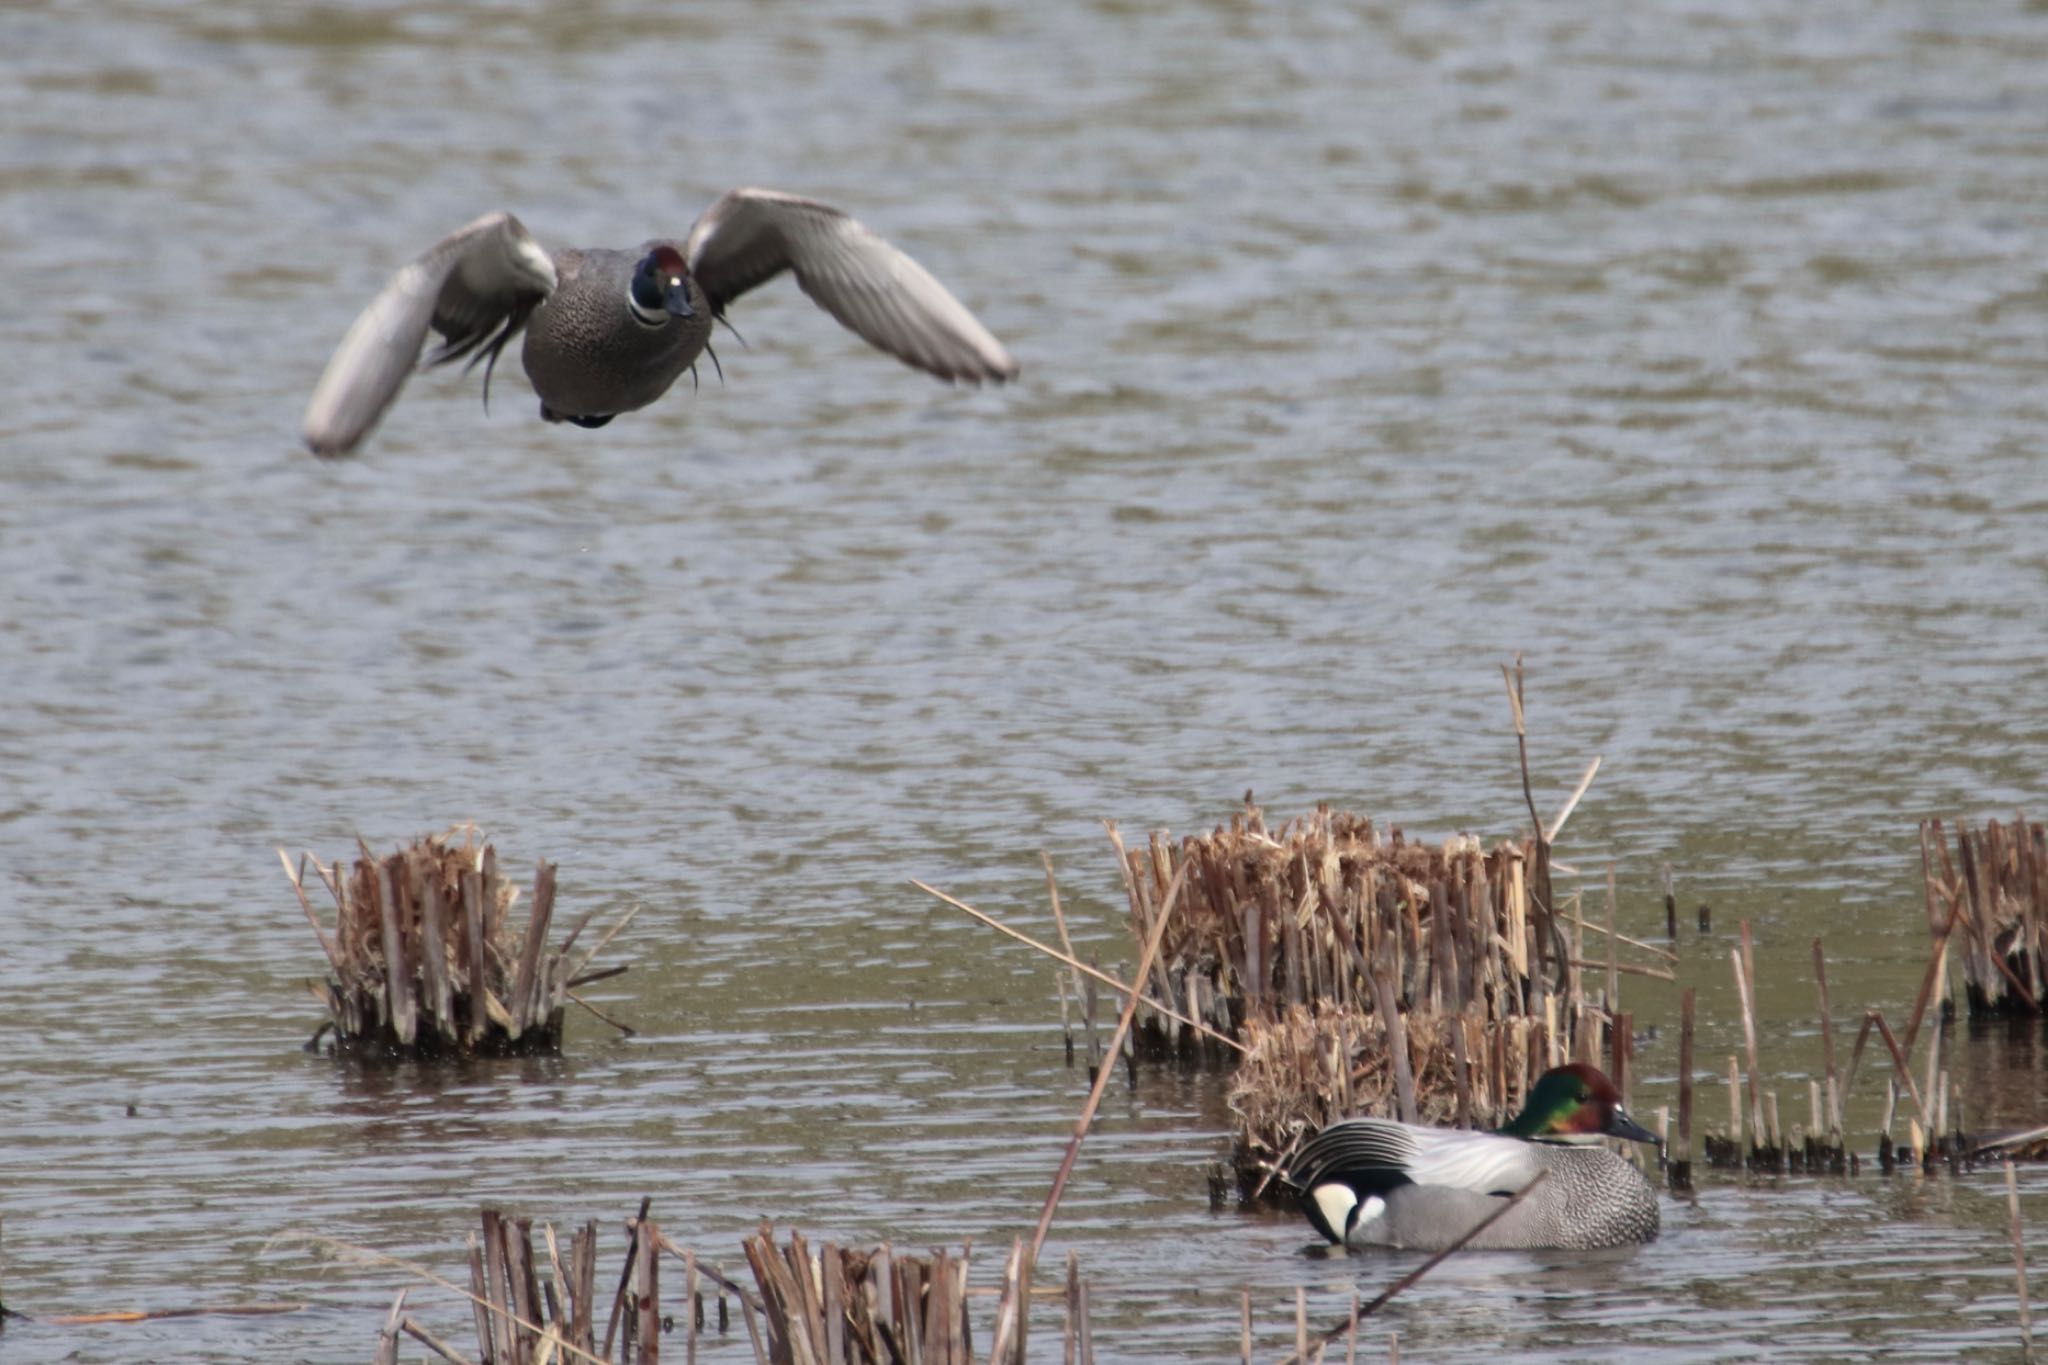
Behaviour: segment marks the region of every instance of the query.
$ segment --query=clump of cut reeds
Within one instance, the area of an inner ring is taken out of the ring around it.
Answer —
[[[791,1231],[787,1243],[777,1244],[774,1229],[766,1225],[743,1245],[760,1294],[765,1330],[765,1358],[770,1361],[806,1360],[828,1365],[866,1361],[900,1361],[947,1365],[973,1360],[972,1324],[967,1310],[969,1253],[937,1249],[927,1257],[895,1252],[886,1244],[870,1251],[844,1250],[827,1241],[814,1253],[799,1232]],[[1021,1341],[1013,1324],[1008,1338],[1019,1350],[992,1343],[992,1360],[1021,1359]],[[998,1318],[1014,1310],[1007,1292]],[[1006,1278],[1006,1290],[1016,1290],[1017,1282]]]
[[[1972,1017],[2042,1014],[2044,978],[2042,959],[2044,937],[2048,937],[2048,830],[2019,816],[2009,826],[1990,819],[1978,830],[1957,822],[1952,858],[1940,818],[1923,821],[1920,828],[1926,911],[1932,936],[1944,943],[1960,930],[1960,956],[1968,1005]]]
[[[1250,801],[1228,826],[1175,843],[1159,833],[1134,850],[1116,836],[1133,934],[1150,933],[1170,879],[1185,876],[1182,905],[1146,980],[1141,1037],[1153,1052],[1188,1049],[1196,1033],[1152,1001],[1226,1031],[1249,1047],[1232,1091],[1241,1122],[1234,1156],[1242,1189],[1264,1189],[1266,1172],[1304,1133],[1336,1118],[1377,1111],[1412,1120],[1495,1125],[1512,1115],[1534,1074],[1571,1059],[1616,1071],[1630,1055],[1616,1009],[1619,975],[1635,972],[1670,979],[1668,969],[1619,961],[1610,907],[1606,929],[1579,914],[1575,903],[1551,910],[1546,839],[1531,837],[1486,848],[1468,835],[1435,846],[1379,832],[1371,820],[1322,808],[1273,832]],[[1606,934],[1610,947],[1593,962],[1580,944],[1587,931]]]
[[[941,1247],[924,1256],[896,1251],[888,1243],[866,1250],[811,1243],[793,1229],[783,1241],[767,1223],[741,1244],[758,1292],[751,1292],[708,1258],[674,1243],[649,1216],[651,1201],[643,1198],[637,1215],[626,1220],[627,1250],[616,1278],[597,1279],[597,1223],[587,1222],[570,1241],[566,1261],[552,1225],[541,1225],[537,1248],[534,1221],[484,1209],[480,1234],[468,1237],[469,1285],[465,1287],[411,1264],[320,1238],[307,1239],[407,1269],[467,1300],[483,1365],[532,1365],[553,1360],[650,1365],[664,1353],[694,1363],[701,1347],[729,1337],[735,1304],[757,1363],[814,1362],[818,1365],[966,1365],[976,1359],[971,1300],[996,1300],[985,1356],[990,1365],[1022,1365],[1033,1297],[1063,1301],[1066,1360],[1093,1364],[1089,1293],[1069,1252],[1063,1286],[1032,1288],[1026,1239],[1016,1239],[997,1288],[969,1288],[970,1243],[956,1254]],[[410,1335],[446,1360],[464,1359],[405,1309],[407,1290],[399,1292],[385,1324],[379,1360],[395,1359],[398,1335]],[[668,1310],[663,1308],[664,1265],[668,1280]],[[708,1297],[717,1302],[714,1327]]]
[[[572,965],[569,953],[592,914],[583,915],[557,947],[547,946],[556,900],[555,867],[543,861],[536,870],[530,908],[522,925],[511,917],[519,890],[500,874],[495,850],[467,826],[459,844],[452,829],[380,857],[359,841],[360,856],[351,867],[303,855],[297,866],[280,850],[285,870],[329,963],[328,979],[308,986],[330,1014],[308,1047],[332,1029],[337,1050],[354,1055],[409,1058],[559,1052],[566,1004],[576,1002],[605,1017],[574,994],[575,987],[624,972],[624,965],[592,972],[588,964],[633,914],[631,910],[587,953]],[[334,926],[324,925],[305,891],[305,871],[309,862],[334,903]]]

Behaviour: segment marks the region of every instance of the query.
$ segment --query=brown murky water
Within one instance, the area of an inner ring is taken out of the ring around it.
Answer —
[[[1037,850],[1053,850],[1086,935],[1120,954],[1102,819],[1187,831],[1221,819],[1247,786],[1279,817],[1328,797],[1427,835],[1509,832],[1521,813],[1496,662],[1527,650],[1537,774],[1553,805],[1593,751],[1607,764],[1559,853],[1589,871],[1618,862],[1630,928],[1658,928],[1658,864],[1717,909],[1714,939],[1684,938],[1683,980],[1702,986],[1703,1067],[1738,1043],[1725,947],[1741,917],[1758,930],[1768,1070],[1797,1101],[1818,1055],[1806,945],[1827,936],[1839,1018],[1909,1003],[1924,957],[1913,821],[2042,805],[2048,717],[2048,509],[2038,440],[2048,414],[2048,12],[2037,5],[1074,5],[263,4],[15,3],[0,17],[0,919],[0,1290],[26,1311],[294,1297],[317,1305],[297,1318],[69,1330],[9,1325],[0,1355],[79,1360],[362,1359],[395,1281],[270,1241],[304,1227],[448,1266],[481,1200],[564,1220],[620,1217],[647,1192],[677,1240],[723,1254],[762,1216],[844,1240],[1003,1242],[1035,1215],[1084,1084],[1061,1067],[1047,969],[907,888],[914,875],[1042,924]],[[400,260],[488,207],[511,207],[546,238],[613,245],[682,229],[725,186],[784,186],[846,204],[927,261],[1015,348],[1026,376],[1003,392],[951,393],[862,349],[786,285],[744,301],[726,379],[594,433],[541,426],[511,373],[486,420],[471,382],[420,380],[359,462],[325,467],[293,449],[303,398],[350,316]],[[1447,1263],[1387,1314],[1411,1359],[2018,1358],[1999,1182],[1710,1180],[1653,1247],[1608,1257],[1485,1256]],[[568,906],[645,909],[602,1000],[644,1030],[623,1044],[581,1020],[560,1063],[364,1076],[301,1053],[317,952],[275,867],[277,844],[334,855],[472,817],[517,861],[557,858]],[[1095,1278],[1103,1350],[1120,1358],[1228,1352],[1244,1285],[1277,1352],[1296,1285],[1326,1317],[1409,1262],[1309,1257],[1298,1220],[1208,1211],[1200,1170],[1229,1124],[1216,1078],[1165,1072],[1113,1090],[1054,1232]],[[1977,1040],[1958,1061],[1973,1105],[2003,1122],[2042,1118],[2039,1046]],[[1672,1097],[1675,993],[1629,985],[1645,1041],[1638,1110]],[[1873,1129],[1879,1079],[1867,1068],[1851,1117]]]

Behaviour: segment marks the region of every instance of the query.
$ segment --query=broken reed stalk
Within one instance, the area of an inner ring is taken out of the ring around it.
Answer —
[[[636,1237],[628,1242],[626,1255],[611,1302],[603,1345],[603,1353],[607,1358],[612,1355],[613,1345],[622,1322],[627,1304],[627,1292],[631,1284],[634,1265],[640,1245]],[[651,1207],[651,1196],[643,1196],[631,1225],[636,1225],[647,1218]]]
[[[1572,967],[1584,970],[1605,970],[1609,972],[1644,977],[1669,982],[1676,982],[1675,973],[1667,969],[1612,961],[1591,960],[1575,957],[1569,962]],[[1586,926],[1597,929],[1599,926]]]
[[[1026,1360],[1031,1267],[1023,1238],[1014,1238],[1012,1248],[1004,1266],[1001,1292],[989,1354],[991,1365],[1001,1365],[1013,1361],[1020,1365]]]
[[[1749,1096],[1752,1152],[1756,1152],[1764,1132],[1758,1041],[1758,1022],[1756,1013],[1753,944],[1749,919],[1743,918],[1739,927],[1740,947],[1731,951],[1742,1010]]]
[[[373,1360],[375,1365],[398,1365],[398,1341],[408,1289],[400,1289],[393,1300],[380,1334],[379,1345]]]
[[[1544,825],[1536,810],[1529,774],[1523,685],[1524,677],[1522,656],[1518,651],[1511,666],[1502,664],[1502,671],[1508,694],[1513,729],[1517,740],[1520,773],[1523,793],[1534,831],[1539,842],[1544,840]]]
[[[203,1316],[255,1317],[284,1315],[306,1311],[310,1304],[287,1302],[272,1304],[219,1305],[201,1305],[143,1310],[110,1310],[85,1313],[38,1316],[32,1319],[17,1310],[6,1310],[5,1317],[18,1318],[45,1326],[74,1326],[134,1323]]]
[[[1125,997],[1134,997],[1134,989],[1112,975],[1081,961],[1070,952],[1063,952],[1015,929],[1001,920],[917,879],[911,879],[911,885],[940,901],[955,908],[1004,935],[1055,959],[1075,971],[1110,988]],[[1223,1046],[1239,1052],[1246,1051],[1244,1044],[1176,1010],[1171,1006],[1151,996],[1143,996],[1143,1002],[1158,1013],[1174,1020]]]
[[[1931,1144],[1940,1142],[1946,1126],[1944,1120],[1945,1107],[1941,1065],[1944,1033],[1941,1014],[1937,1011],[1930,1034],[1925,1071],[1923,1075],[1922,1092],[1929,1100],[1928,1136]]]
[[[327,1006],[331,1027],[338,1052],[383,1059],[559,1052],[565,1004],[579,1001],[570,988],[625,969],[584,975],[590,956],[572,969],[566,954],[590,916],[584,915],[557,950],[545,948],[556,898],[555,868],[543,861],[537,868],[531,910],[523,927],[514,928],[508,915],[519,894],[500,874],[493,846],[478,843],[473,825],[458,846],[449,833],[425,838],[379,859],[363,844],[353,869],[302,855],[296,866],[280,848],[280,861],[331,969],[326,982],[308,987]],[[309,860],[335,906],[333,934],[321,922],[306,892],[304,873]]]
[[[1931,1115],[1912,1074],[1905,1054],[1880,1010],[1873,1008],[1866,1013],[1867,1021],[1875,1027],[1886,1046],[1894,1066],[1895,1079],[1914,1103],[1919,1123],[1923,1131],[1931,1127]]]
[[[1299,1347],[1282,1365],[1300,1365],[1310,1359],[1309,1348],[1319,1349],[1346,1333],[1355,1334],[1359,1320],[1374,1315],[1394,1298],[1417,1282],[1450,1256],[1456,1253],[1535,1191],[1548,1177],[1549,1171],[1539,1171],[1535,1178],[1521,1189],[1505,1199],[1482,1220],[1456,1240],[1401,1277],[1361,1309],[1354,1300],[1350,1315],[1309,1342]]]
[[[1554,843],[1561,830],[1588,790],[1601,765],[1602,756],[1594,755],[1571,794],[1544,830],[1543,836],[1545,843]]]
[[[1936,983],[1946,981],[1946,968],[1955,916],[1952,915],[1942,931],[1936,935],[1908,1023],[1904,1035],[1903,1050],[1910,1055],[1930,1002],[1940,998]]]
[[[453,1365],[470,1365],[469,1361],[451,1346],[427,1330],[415,1319],[408,1315],[402,1319],[400,1326],[405,1333],[426,1346],[436,1354]]]
[[[1740,1166],[1744,1164],[1742,1097],[1741,1076],[1738,1057],[1731,1053],[1727,1058],[1726,1077],[1728,1086],[1729,1112],[1728,1144],[1717,1161],[1710,1155],[1710,1164]],[[1757,1140],[1757,1134],[1751,1133],[1752,1144]]]
[[[1071,977],[1072,994],[1077,998],[1082,990],[1078,966],[1070,966],[1065,974],[1055,972],[1055,979],[1059,986],[1066,1066],[1073,1066],[1075,1053],[1069,998],[1069,981]],[[1041,860],[1045,872],[1049,902],[1062,950],[1071,963],[1076,957],[1066,924],[1051,857],[1048,851],[1041,850]]]
[[[1837,1074],[1829,992],[1822,938],[1817,935],[1812,939],[1812,948],[1824,1058],[1825,1090],[1825,1121],[1828,1127],[1828,1143],[1839,1152],[1844,1143],[1841,1112],[1841,1093]]]
[[[1648,953],[1666,962],[1674,963],[1679,959],[1677,954],[1640,939],[1624,934],[1615,934],[1611,928],[1585,920],[1574,912],[1563,917],[1575,927],[1614,937],[1619,942]]]
[[[1694,1073],[1693,1064],[1696,988],[1688,986],[1684,990],[1681,1003],[1681,1028],[1679,1048],[1679,1088],[1678,1153],[1670,1168],[1670,1184],[1675,1191],[1691,1188],[1692,1132],[1694,1093]]]
[[[2018,1308],[2024,1359],[2029,1362],[2036,1360],[2032,1337],[2027,1267],[2014,1162],[2008,1157],[2003,1164],[2008,1197],[2009,1235],[2013,1251],[2016,1277]]]
[[[1620,996],[1615,923],[1616,913],[1616,873],[1614,864],[1610,861],[1607,866],[1605,892],[1606,928],[1608,946],[1605,1006],[1611,1017],[1619,1010]]]
[[[1105,1066],[1099,1069],[1037,1222],[1029,1247],[1029,1260],[1035,1263],[1041,1252],[1055,1211],[1113,1069]],[[1144,981],[1155,962],[1185,883],[1185,866],[1170,883],[1132,980]],[[1126,1002],[1108,1049],[1108,1056],[1117,1056],[1130,1032],[1140,998],[1136,991],[1128,992]]]

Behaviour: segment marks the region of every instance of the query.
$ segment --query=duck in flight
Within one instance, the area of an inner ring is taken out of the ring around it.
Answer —
[[[523,331],[522,362],[546,420],[594,428],[656,401],[708,351],[712,328],[735,299],[787,270],[814,301],[873,346],[950,383],[1003,382],[1019,372],[1014,358],[980,321],[921,265],[843,211],[816,201],[764,188],[727,191],[703,214],[684,240],[656,239],[630,250],[542,248],[514,215],[490,213],[445,237],[399,271],[350,326],[316,386],[302,425],[305,443],[317,456],[343,456],[358,448],[395,400],[419,360],[429,328],[442,339],[424,364],[484,361],[486,403],[491,370],[506,345]]]

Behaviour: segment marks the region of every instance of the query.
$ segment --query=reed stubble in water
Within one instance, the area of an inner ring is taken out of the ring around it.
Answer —
[[[810,1242],[793,1229],[783,1239],[766,1223],[741,1245],[757,1289],[750,1291],[696,1251],[676,1246],[649,1216],[651,1201],[642,1199],[639,1212],[625,1222],[627,1249],[607,1307],[597,1288],[598,1224],[592,1220],[575,1234],[565,1263],[551,1225],[540,1227],[545,1258],[536,1251],[534,1221],[483,1209],[480,1231],[468,1237],[469,1289],[413,1266],[404,1267],[467,1300],[472,1309],[479,1360],[525,1365],[546,1359],[655,1365],[667,1337],[680,1331],[685,1360],[694,1361],[710,1322],[699,1283],[709,1281],[716,1299],[716,1336],[730,1335],[729,1303],[737,1304],[756,1362],[810,1361],[825,1365],[887,1360],[913,1365],[964,1365],[975,1358],[971,1298],[992,1292],[998,1300],[988,1362],[1021,1363],[1031,1293],[1063,1296],[1068,1306],[1068,1341],[1079,1343],[1078,1359],[1092,1360],[1087,1288],[1070,1256],[1066,1289],[1031,1290],[1015,1249],[997,1291],[969,1289],[970,1247],[920,1256],[896,1252],[887,1243],[866,1251]],[[380,1337],[380,1360],[394,1351],[400,1329],[448,1360],[463,1360],[444,1340],[404,1312],[402,1290]],[[665,1256],[684,1271],[682,1309],[663,1311],[661,1262]]]
[[[297,866],[280,850],[285,871],[331,969],[327,981],[309,986],[330,1012],[308,1049],[330,1028],[343,1053],[374,1058],[419,1058],[559,1052],[566,1004],[575,1003],[624,1033],[632,1032],[576,995],[575,988],[622,973],[625,965],[591,972],[591,961],[636,912],[629,909],[583,958],[572,964],[569,954],[594,912],[585,912],[557,948],[546,946],[556,903],[556,869],[544,861],[536,869],[530,913],[522,927],[509,919],[519,891],[499,873],[496,851],[469,827],[459,845],[451,833],[426,837],[380,858],[363,845],[352,869],[302,856]],[[330,934],[306,894],[304,873],[309,860],[333,901],[335,920]]]
[[[1923,821],[1919,830],[1929,934],[1943,944],[1960,925],[1962,932],[1961,959],[1966,1000],[1972,1016],[2041,1015],[2044,992],[2043,948],[2048,939],[2048,829],[2020,817],[2008,826],[1990,819],[1978,830],[1957,822],[1953,859],[1939,817]]]

